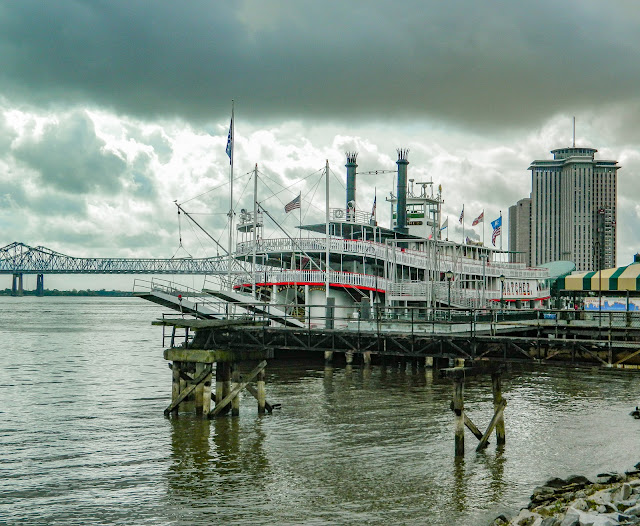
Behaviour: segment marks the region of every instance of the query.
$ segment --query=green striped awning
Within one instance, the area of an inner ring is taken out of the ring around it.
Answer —
[[[575,272],[569,275],[564,278],[564,283],[559,282],[559,286],[562,290],[573,291],[640,291],[640,264],[632,264],[627,266],[608,269],[604,269],[596,272]]]

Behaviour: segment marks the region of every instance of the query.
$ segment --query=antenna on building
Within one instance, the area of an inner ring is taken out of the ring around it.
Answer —
[[[575,116],[573,118],[573,147],[575,148]]]

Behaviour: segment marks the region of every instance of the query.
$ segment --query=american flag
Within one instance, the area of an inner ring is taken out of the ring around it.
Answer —
[[[484,210],[477,218],[476,217],[472,223],[472,226],[475,226],[482,222],[484,222]]]
[[[492,243],[494,247],[496,238],[501,234],[501,232],[502,216],[499,217],[499,218],[491,222],[491,225],[493,229],[492,239]]]
[[[301,208],[301,194],[298,195],[298,196],[291,201],[285,205],[284,209],[286,213],[288,213],[293,210]]]
[[[460,215],[459,222],[461,224],[463,223],[464,215],[464,204],[462,210],[462,211]]]

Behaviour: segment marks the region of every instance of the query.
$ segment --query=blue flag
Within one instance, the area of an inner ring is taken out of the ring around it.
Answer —
[[[228,136],[227,144],[226,148],[226,152],[229,157],[230,161],[230,165],[231,163],[232,154],[233,142],[233,136],[232,132],[233,128],[233,120],[232,118],[230,125]]]

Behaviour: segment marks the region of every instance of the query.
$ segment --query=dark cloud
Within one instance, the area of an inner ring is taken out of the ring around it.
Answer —
[[[389,2],[384,0],[267,2],[249,0],[234,2],[147,0],[59,0],[55,2],[23,0],[3,3],[0,9],[0,90],[12,99],[43,105],[89,103],[144,117],[174,116],[202,122],[228,114],[230,98],[237,98],[239,111],[253,120],[297,118],[336,119],[432,118],[479,126],[535,126],[560,110],[573,111],[637,99],[638,11],[633,3],[619,2],[606,5],[594,0],[520,2],[498,1],[479,4],[471,0]]]
[[[126,167],[126,162],[114,154],[104,150],[105,143],[96,136],[95,129],[92,121],[84,112],[78,111],[60,118],[59,122],[46,125],[42,135],[32,136],[22,141],[13,150],[13,156],[40,174],[40,184],[61,191],[72,193],[86,193],[97,191],[113,195],[121,186],[120,178]]]

